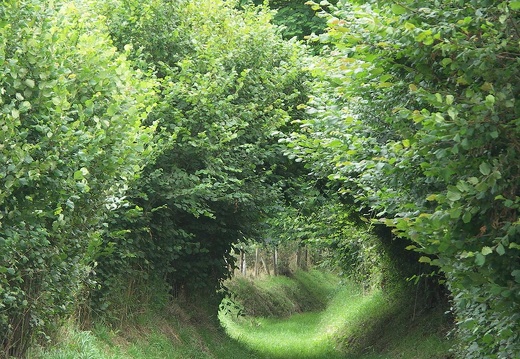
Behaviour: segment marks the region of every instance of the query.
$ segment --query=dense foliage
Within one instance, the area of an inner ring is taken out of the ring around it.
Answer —
[[[326,28],[326,21],[322,17],[318,17],[313,9],[306,4],[306,0],[271,0],[267,2],[268,7],[276,11],[273,17],[273,23],[281,27],[282,34],[287,40],[295,37],[301,40],[312,34],[320,34],[324,32]],[[240,0],[240,5],[252,4],[261,5],[266,2],[259,0]]]
[[[35,338],[45,338],[55,324],[78,305],[78,297],[88,297],[98,311],[106,310],[133,280],[156,282],[175,288],[215,286],[233,264],[231,245],[242,239],[268,240],[273,244],[286,240],[319,244],[330,260],[358,280],[386,286],[389,272],[405,277],[424,269],[402,269],[417,261],[438,266],[452,295],[461,343],[459,354],[466,358],[514,358],[520,354],[519,161],[519,1],[438,0],[391,3],[364,1],[311,3],[304,12],[300,1],[272,1],[278,13],[242,2],[198,0],[114,0],[52,1],[29,0],[0,4],[0,310],[0,356],[22,356]],[[321,42],[323,53],[305,64],[314,75],[313,94],[306,106],[310,76],[302,68],[307,56],[298,41],[282,39],[319,33],[324,20],[328,25],[328,32],[310,37]],[[386,232],[389,227],[409,244],[410,255],[403,254],[401,243]],[[373,223],[380,232],[377,238],[368,231]],[[270,22],[286,25],[282,30]]]
[[[29,1],[25,2],[3,2],[0,8],[0,203],[0,356],[22,355],[35,336],[42,337],[59,317],[73,309],[75,299],[90,269],[92,254],[99,242],[99,231],[111,206],[123,195],[125,183],[138,169],[150,136],[139,126],[154,98],[153,83],[143,79],[142,74],[134,70],[128,60],[112,46],[102,19],[81,5]]]
[[[326,16],[330,30],[319,38],[329,46],[329,51],[310,65],[319,81],[308,109],[314,118],[302,122],[301,130],[286,139],[293,156],[301,158],[313,172],[338,183],[341,195],[354,200],[361,212],[393,228],[396,234],[409,238],[415,244],[408,247],[424,254],[419,260],[438,266],[447,278],[462,343],[459,354],[466,358],[514,358],[520,354],[520,307],[519,176],[519,75],[518,48],[520,3],[516,1],[493,2],[489,1],[407,1],[387,4],[374,1],[347,2],[343,1]]]
[[[245,238],[260,238],[262,230],[260,224],[271,207],[283,200],[283,175],[291,175],[286,170],[287,161],[271,133],[286,126],[292,117],[303,115],[295,106],[303,101],[304,75],[299,64],[303,49],[294,42],[284,41],[276,28],[269,23],[271,16],[268,11],[248,7],[238,10],[221,1],[153,1],[144,6],[138,1],[103,1],[111,33],[120,48],[130,43],[142,65],[154,69],[161,87],[160,100],[151,115],[150,122],[156,122],[158,130],[155,140],[159,145],[154,159],[146,166],[140,179],[131,185],[127,202],[111,225],[110,232],[104,239],[105,250],[98,259],[97,273],[105,284],[97,297],[101,309],[111,304],[115,287],[124,285],[121,277],[151,276],[165,280],[177,293],[184,288],[216,288],[219,279],[225,277],[234,260],[230,252],[233,243]]]

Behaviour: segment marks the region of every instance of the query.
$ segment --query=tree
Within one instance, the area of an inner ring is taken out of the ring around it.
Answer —
[[[74,302],[91,269],[95,251],[99,243],[99,234],[108,213],[124,195],[125,183],[137,173],[150,138],[149,130],[140,126],[154,100],[154,84],[133,68],[132,63],[113,47],[102,20],[84,5],[61,2],[26,1],[22,2],[4,2],[0,7],[0,123],[0,295],[0,357],[22,356],[35,337],[44,338],[58,321],[73,309]]]
[[[331,51],[311,65],[320,81],[308,109],[315,117],[303,122],[300,131],[291,135],[288,140],[294,155],[306,161],[313,172],[325,176],[341,185],[340,193],[352,198],[365,215],[393,228],[396,234],[414,242],[408,247],[423,254],[420,260],[438,266],[447,278],[447,285],[451,292],[462,345],[459,352],[467,358],[512,358],[520,353],[519,332],[520,304],[519,231],[518,211],[520,200],[518,189],[519,118],[518,53],[519,2],[446,1],[385,3],[366,1],[339,4],[327,17],[329,31],[322,37]]]
[[[126,208],[122,208],[105,239],[106,255],[99,258],[98,273],[107,284],[112,276],[125,275],[130,271],[165,279],[170,286],[214,288],[233,262],[230,252],[232,244],[245,237],[257,238],[267,208],[279,202],[282,195],[275,172],[286,163],[273,132],[284,126],[301,111],[295,107],[304,100],[305,78],[300,61],[302,48],[295,41],[284,41],[270,21],[270,12],[247,6],[242,12],[221,1],[152,1],[144,3],[135,1],[103,2],[112,36],[121,49],[130,42],[144,67],[153,67],[161,84],[161,99],[148,121],[157,124],[158,132],[155,140],[159,145],[155,158],[145,167],[142,177],[132,185]],[[110,295],[101,292],[102,300],[109,300]]]
[[[312,34],[320,34],[324,32],[326,27],[326,22],[322,17],[318,17],[313,9],[307,4],[305,0],[272,0],[268,2],[268,6],[275,11],[272,22],[280,27],[284,38],[289,39],[296,37],[301,41]],[[241,7],[252,3],[258,6],[266,2],[258,0],[240,0]]]

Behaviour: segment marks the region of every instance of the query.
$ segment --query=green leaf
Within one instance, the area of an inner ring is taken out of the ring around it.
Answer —
[[[108,116],[114,116],[118,111],[119,110],[117,104],[112,104],[107,108],[106,112]]]
[[[441,64],[444,68],[445,67],[453,62],[454,61],[450,58],[443,58],[445,59],[441,60]],[[447,95],[450,96],[452,95]],[[450,104],[449,102],[448,104]]]
[[[12,109],[11,111],[11,115],[13,118],[14,119],[18,119],[20,116],[20,112],[16,109]]]
[[[79,170],[78,170],[74,172],[73,178],[78,181],[84,179],[83,173]]]
[[[425,198],[427,199],[425,200],[429,201],[433,201],[437,200],[438,196],[437,194],[431,194]]]
[[[24,112],[26,112],[32,108],[31,103],[28,101],[23,101],[20,105],[19,109]]]
[[[520,10],[520,1],[510,1],[509,6],[512,10]]]
[[[88,169],[84,167],[81,168],[81,169],[74,172],[74,179],[78,181],[81,180],[83,180],[89,173]]]
[[[468,183],[469,183],[473,185],[475,185],[479,183],[479,181],[477,177],[470,177],[467,179]]]
[[[490,247],[486,246],[482,248],[481,252],[484,256],[487,255],[491,254],[492,253],[492,249]]]
[[[30,88],[34,88],[35,86],[35,81],[31,79],[27,79],[23,82]]]
[[[485,101],[486,105],[489,105],[487,106],[492,107],[495,103],[495,97],[492,95],[487,95]]]
[[[487,176],[488,175],[491,173],[491,166],[486,162],[482,162],[479,167],[479,169],[482,174]]]
[[[431,258],[425,256],[421,256],[418,261],[421,263],[431,263]]]
[[[455,208],[454,208],[449,211],[450,217],[450,218],[454,219],[458,219],[460,216],[462,212],[462,209],[459,207]]]
[[[457,201],[461,199],[461,195],[460,192],[452,190],[448,190],[447,196],[445,197],[449,198],[447,199],[453,202]]]
[[[480,254],[482,253],[477,253],[475,257],[475,262],[478,266],[482,266],[484,265],[486,260],[484,255]]]
[[[380,79],[380,82],[386,82],[392,78],[393,76],[390,74],[384,74],[386,75],[382,75]]]
[[[342,141],[338,139],[335,139],[331,141],[332,142],[327,143],[327,147],[334,148],[336,148],[342,146]]]
[[[401,15],[406,13],[408,11],[403,6],[396,4],[392,4],[391,9],[392,12],[396,15]]]
[[[457,111],[453,108],[449,108],[447,112],[450,118],[455,120],[457,116]]]
[[[501,256],[505,254],[505,249],[503,245],[501,244],[499,244],[496,249],[496,252]]]

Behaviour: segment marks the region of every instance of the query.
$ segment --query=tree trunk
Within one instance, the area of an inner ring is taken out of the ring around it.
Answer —
[[[243,276],[246,276],[246,258],[245,251],[241,250],[240,251],[240,271]]]
[[[270,272],[269,268],[266,263],[263,257],[260,258],[262,264],[263,264],[264,267],[267,274],[268,275],[270,276]]]

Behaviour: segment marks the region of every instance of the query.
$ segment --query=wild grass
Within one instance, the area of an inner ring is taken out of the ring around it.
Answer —
[[[170,307],[166,308],[160,313],[150,312],[142,314],[136,321],[127,322],[117,329],[112,329],[104,324],[97,324],[89,331],[80,330],[72,321],[63,326],[54,346],[43,348],[32,348],[29,354],[28,359],[215,359],[222,358],[265,359],[260,355],[227,336],[214,319],[208,318],[212,314],[206,312],[206,308],[196,308],[195,313],[192,305],[185,305],[191,309],[187,310],[173,302]]]
[[[317,271],[297,272],[291,277],[269,277],[255,281],[239,278],[229,285],[236,290],[236,300],[247,298],[238,306],[243,310],[230,307],[217,313],[224,329],[219,326],[213,307],[205,304],[207,298],[192,298],[188,301],[170,303],[159,311],[153,310],[145,311],[135,320],[125,322],[115,328],[100,323],[95,324],[90,331],[80,330],[72,321],[63,327],[54,346],[46,348],[33,348],[28,359],[246,359],[413,359],[441,359],[450,358],[449,348],[453,343],[445,337],[449,324],[441,308],[420,311],[413,308],[414,304],[406,295],[390,296],[378,290],[367,293],[354,283],[343,283],[334,275]],[[273,302],[279,303],[283,310],[275,311],[272,307]],[[265,304],[271,300],[271,306]]]
[[[323,311],[295,314],[288,318],[242,317],[234,317],[232,313],[221,312],[219,317],[228,334],[247,346],[269,358],[282,358],[286,359],[299,358],[303,359],[312,358],[342,358],[342,352],[336,348],[335,336],[344,325],[345,320],[355,320],[356,308],[361,306],[364,299],[361,295],[354,295],[350,292],[358,292],[357,288],[350,286],[345,286],[335,293],[334,299],[339,297],[348,292],[352,302],[348,310],[344,310],[340,313],[337,308],[330,306]]]
[[[299,271],[295,273],[290,277],[283,276],[269,277],[263,277],[263,279],[254,279],[241,277],[237,277],[225,283],[226,287],[233,293],[239,294],[239,300],[247,315],[261,317],[287,317],[297,313],[323,310],[336,289],[339,282],[338,278],[330,273],[313,270],[314,271]]]
[[[246,346],[269,358],[333,359],[337,358],[360,359],[389,359],[406,358],[423,359],[446,358],[450,357],[449,349],[453,343],[445,338],[449,321],[444,315],[442,308],[421,313],[422,316],[413,317],[414,308],[407,295],[390,296],[378,290],[366,294],[360,287],[350,283],[340,284],[336,277],[336,285],[318,294],[314,299],[323,300],[329,298],[325,309],[308,313],[295,314],[288,318],[241,316],[236,313],[221,311],[219,317],[228,334]],[[253,283],[259,288],[267,284]],[[305,274],[310,281],[314,279]]]

